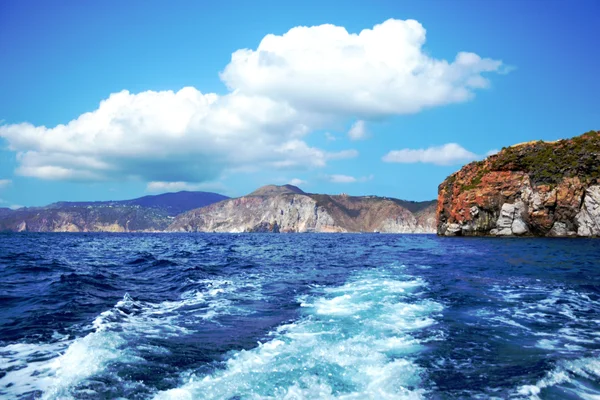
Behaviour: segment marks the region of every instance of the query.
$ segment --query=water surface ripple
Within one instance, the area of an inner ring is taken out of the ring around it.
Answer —
[[[0,397],[10,399],[109,399],[600,399],[600,247],[597,240],[446,238],[426,235],[344,234],[0,234]]]

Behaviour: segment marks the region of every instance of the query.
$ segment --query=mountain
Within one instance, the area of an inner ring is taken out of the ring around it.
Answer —
[[[267,185],[259,188],[248,195],[249,196],[265,196],[283,194],[305,194],[300,188],[289,184],[285,185],[278,186],[276,185]]]
[[[229,198],[219,194],[207,192],[181,192],[140,197],[131,200],[115,201],[83,202],[60,202],[51,204],[45,207],[25,208],[16,210],[0,209],[0,231],[64,232],[96,231],[117,232],[146,231],[164,231],[172,221],[174,216],[186,211],[211,204]]]
[[[150,195],[130,200],[114,201],[78,202],[56,202],[44,208],[56,208],[63,209],[71,207],[105,206],[120,207],[126,206],[131,207],[136,206],[155,209],[165,212],[167,215],[174,216],[186,211],[208,205],[223,200],[230,198],[217,193],[197,191],[195,192],[183,191],[174,193],[167,193],[156,195]]]
[[[600,237],[600,131],[591,131],[574,138],[552,142],[537,141],[520,144],[506,148],[482,161],[470,163],[449,177],[439,186],[437,213],[438,222],[437,231],[439,235],[492,236],[567,236]]]
[[[309,194],[292,185],[276,186],[270,185],[261,188],[243,197],[227,200],[202,208],[187,212],[176,217],[167,230],[186,232],[194,231],[213,232],[386,232],[418,233],[435,232],[435,202],[408,202],[396,199],[373,196],[361,196]]]
[[[148,196],[130,200],[93,202],[57,202],[44,207],[26,208],[16,210],[0,209],[0,231],[63,232],[123,232],[166,231],[249,232],[391,232],[414,233],[435,233],[435,201],[413,202],[384,197],[311,194],[303,192],[300,188],[290,185],[269,185],[260,188],[246,196],[234,199],[214,193],[198,192],[182,192]]]
[[[168,226],[173,217],[168,216],[165,212],[156,209],[127,206],[101,206],[71,206],[63,208],[58,207],[48,208],[28,208],[16,210],[6,215],[0,215],[0,231],[58,232],[122,232],[145,231],[162,231]]]

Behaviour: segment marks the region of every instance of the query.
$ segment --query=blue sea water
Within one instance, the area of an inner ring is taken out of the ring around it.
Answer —
[[[0,398],[91,399],[600,399],[600,242],[596,240],[441,238],[429,235],[342,234],[0,234]]]

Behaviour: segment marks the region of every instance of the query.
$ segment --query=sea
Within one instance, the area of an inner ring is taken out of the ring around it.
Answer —
[[[357,234],[224,234],[0,233],[0,398],[5,399],[544,399],[600,399],[600,240],[586,239],[504,238],[448,238],[431,235]]]

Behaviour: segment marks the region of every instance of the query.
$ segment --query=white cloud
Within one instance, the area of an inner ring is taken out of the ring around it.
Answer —
[[[244,49],[234,52],[230,62],[220,76],[229,89],[249,94],[261,95],[287,103],[296,109],[320,113],[351,115],[362,118],[414,113],[426,108],[465,101],[472,98],[475,90],[489,87],[489,81],[481,74],[501,71],[503,62],[460,51],[452,62],[434,58],[422,49],[426,39],[426,31],[418,21],[390,19],[369,29],[364,29],[358,34],[350,33],[343,27],[328,24],[310,27],[296,27],[281,35],[266,35],[256,50]]]
[[[348,149],[350,150],[344,150],[337,152],[333,152],[325,154],[325,158],[328,160],[336,160],[345,159],[356,158],[359,154],[358,150],[352,149]]]
[[[136,178],[148,181],[182,182],[215,180],[224,170],[249,166],[267,168],[308,168],[325,166],[327,159],[337,159],[336,155],[310,146],[302,140],[311,119],[300,115],[288,106],[263,97],[252,97],[236,94],[221,96],[214,94],[204,94],[189,86],[177,92],[168,91],[158,92],[150,91],[134,94],[125,91],[114,94],[100,103],[98,109],[80,116],[66,125],[59,125],[53,128],[37,127],[28,123],[0,126],[0,136],[7,139],[20,164],[16,173],[45,179],[100,180]]]
[[[230,62],[220,75],[229,90],[227,94],[203,93],[192,86],[176,91],[147,91],[135,94],[125,91],[111,94],[96,110],[82,114],[72,121],[49,128],[28,123],[0,125],[0,137],[6,139],[11,150],[17,152],[17,174],[45,179],[97,181],[138,179],[148,182],[203,182],[215,180],[224,173],[265,169],[295,169],[324,167],[328,161],[357,157],[356,149],[332,153],[310,146],[304,137],[315,130],[338,126],[349,118],[359,119],[356,138],[364,127],[364,119],[417,112],[424,108],[465,101],[472,97],[475,90],[487,87],[489,83],[482,73],[500,71],[502,62],[462,52],[451,62],[433,58],[424,52],[425,30],[416,20],[389,20],[357,34],[348,33],[345,28],[332,25],[293,28],[283,35],[266,35],[255,50],[244,49],[234,52]]]
[[[0,189],[1,189],[11,184],[12,182],[12,180],[6,179],[0,179]]]
[[[199,183],[181,182],[183,181],[175,182],[166,182],[154,181],[147,184],[146,191],[151,192],[166,192],[189,191],[209,191],[224,192],[228,190],[222,183],[218,182],[207,182]]]
[[[14,204],[8,207],[9,208],[12,210],[16,210],[22,208],[24,208],[24,206],[16,204]]]
[[[332,134],[329,132],[325,132],[325,134],[326,140],[330,142],[331,141],[335,141],[336,139],[336,137]]]
[[[344,175],[340,174],[334,174],[332,175],[327,175],[326,178],[329,181],[333,183],[349,183],[364,182],[372,180],[375,176],[371,175],[357,178],[353,176]]]
[[[500,150],[496,149],[493,149],[489,151],[486,154],[486,156],[489,156],[494,155],[498,153],[499,153]]]
[[[357,181],[356,177],[351,176],[338,174],[333,174],[335,175],[329,175],[328,178],[330,182],[335,183],[353,183]]]
[[[434,147],[430,147],[426,149],[404,149],[391,151],[381,158],[384,162],[397,163],[429,163],[439,165],[449,165],[468,162],[478,159],[479,156],[467,150],[455,143],[449,143],[442,146]]]
[[[353,124],[348,132],[348,137],[352,140],[362,140],[367,138],[368,137],[368,133],[366,127],[365,121],[361,120],[358,120]]]
[[[289,181],[290,186],[291,185],[298,186],[307,184],[307,181],[298,178],[294,178]]]

